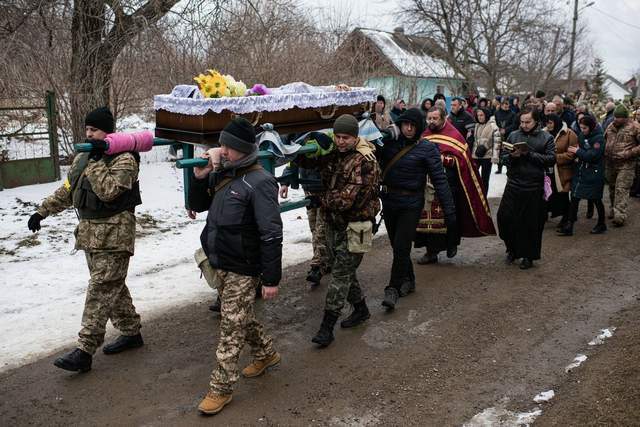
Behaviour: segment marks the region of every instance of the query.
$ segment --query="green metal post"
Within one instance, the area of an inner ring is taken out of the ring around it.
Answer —
[[[192,168],[183,168],[183,183],[185,204],[185,208],[189,210],[188,194],[189,194],[191,175],[192,177],[193,172]],[[194,155],[194,146],[190,144],[184,143],[182,144],[183,154],[183,159],[193,159]]]
[[[50,155],[53,161],[54,172],[56,180],[60,180],[60,173],[59,156],[58,145],[57,122],[57,115],[55,93],[51,91],[46,91],[46,109],[48,125],[49,142],[50,150]]]

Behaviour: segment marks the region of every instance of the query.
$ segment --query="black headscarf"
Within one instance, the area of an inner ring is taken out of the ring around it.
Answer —
[[[554,123],[554,127],[553,131],[548,132],[555,138],[562,128],[563,126],[563,122],[561,118],[561,117],[556,114],[550,114],[546,116],[546,120],[548,121],[552,121]]]

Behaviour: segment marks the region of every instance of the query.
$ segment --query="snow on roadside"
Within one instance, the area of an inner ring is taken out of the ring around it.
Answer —
[[[570,364],[565,367],[565,372],[568,373],[577,368],[584,362],[587,360],[587,356],[582,354],[578,354]]]
[[[593,340],[588,343],[589,346],[594,346],[603,344],[606,339],[612,337],[613,333],[616,329],[615,327],[611,327],[606,329],[602,329],[600,334],[593,339]]]
[[[539,403],[547,402],[555,397],[555,392],[552,390],[547,390],[549,391],[545,391],[538,393],[533,399],[534,402]]]
[[[506,401],[495,407],[488,408],[477,414],[469,421],[463,424],[463,427],[482,427],[505,426],[528,426],[532,424],[538,416],[542,415],[542,411],[538,409],[528,412],[524,412],[520,413],[507,410],[505,407]]]
[[[43,220],[41,232],[33,234],[26,227],[27,220],[42,199],[53,192],[61,183],[55,182],[0,191],[0,288],[3,294],[0,305],[0,370],[26,363],[35,356],[73,342],[79,329],[86,287],[89,276],[83,252],[73,253],[73,231],[77,223],[74,211],[70,210]],[[183,206],[182,172],[170,163],[141,164],[140,176],[143,205],[137,209],[138,226],[135,256],[131,260],[127,282],[136,306],[144,318],[156,311],[214,297],[213,292],[200,277],[192,255],[199,245],[199,236],[207,216],[203,212],[194,222],[186,216]],[[312,252],[305,208],[282,214],[284,225],[284,243],[283,260],[285,267],[309,259]],[[289,195],[292,199],[303,197],[302,191],[291,190]]]

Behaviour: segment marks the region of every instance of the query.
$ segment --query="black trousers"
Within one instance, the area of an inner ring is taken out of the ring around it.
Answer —
[[[492,165],[491,159],[476,159],[476,160],[483,184],[483,191],[486,198],[488,191]]]
[[[593,200],[592,199],[588,199],[589,202],[594,204],[597,210],[598,216],[598,224],[605,224],[605,210],[603,202],[601,199],[597,199]],[[577,221],[577,215],[581,199],[573,197],[571,201],[571,210],[570,221],[575,222]]]
[[[410,256],[413,242],[415,238],[416,228],[421,214],[422,208],[391,209],[384,206],[383,212],[384,220],[388,235],[393,251],[393,259],[389,286],[397,288],[406,280],[415,281],[415,277],[413,269],[412,261]]]

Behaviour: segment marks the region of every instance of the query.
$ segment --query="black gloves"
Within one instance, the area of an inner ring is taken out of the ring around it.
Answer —
[[[107,142],[103,140],[95,139],[91,139],[86,141],[92,145],[92,148],[88,157],[96,161],[100,160],[109,146]]]
[[[32,231],[33,232],[39,231],[41,228],[40,222],[45,218],[43,216],[36,212],[29,218],[28,223],[28,229]]]
[[[321,203],[320,196],[316,195],[309,195],[304,198],[308,200],[309,200],[309,204],[306,207],[310,209],[317,208],[321,207]]]

